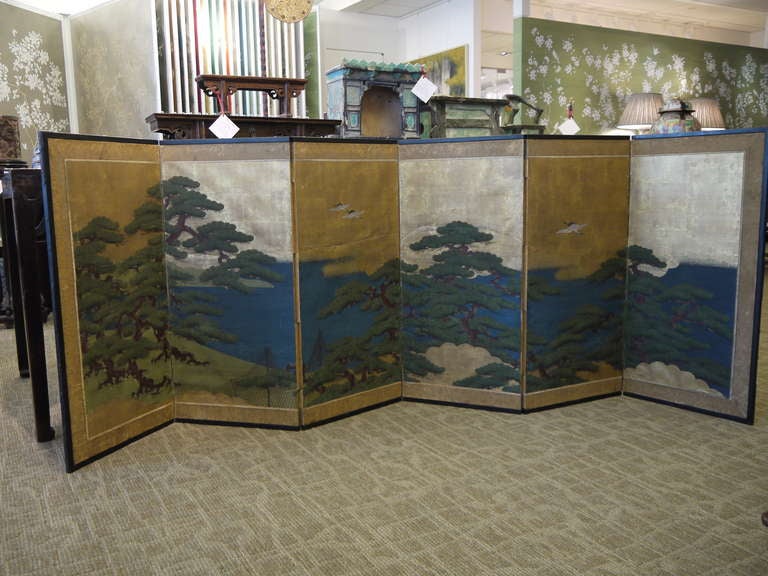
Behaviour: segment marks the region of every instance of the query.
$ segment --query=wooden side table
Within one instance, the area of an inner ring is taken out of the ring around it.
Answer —
[[[265,92],[273,99],[280,100],[280,116],[290,116],[290,98],[298,96],[304,89],[306,83],[306,79],[275,77],[263,77],[208,74],[197,76],[195,80],[199,89],[207,95],[215,98],[220,113],[231,113],[230,96],[240,90],[252,90]]]

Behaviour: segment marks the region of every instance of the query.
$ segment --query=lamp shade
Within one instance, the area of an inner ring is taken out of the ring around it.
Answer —
[[[693,98],[689,100],[693,112],[693,116],[698,119],[701,125],[701,129],[704,131],[725,130],[725,125],[721,111],[718,103],[715,99],[709,98]]]
[[[661,94],[657,93],[637,93],[629,96],[627,100],[626,106],[618,122],[617,127],[621,129],[632,130],[644,130],[649,129],[659,116],[659,110],[663,104],[663,99]]]

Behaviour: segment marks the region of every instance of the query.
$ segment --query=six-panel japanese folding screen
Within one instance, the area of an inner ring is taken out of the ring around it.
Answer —
[[[665,138],[516,137],[431,141],[388,141],[283,139],[151,142],[46,134],[43,143],[50,248],[54,265],[57,338],[68,470],[73,468],[172,420],[222,422],[298,428],[402,398],[524,411],[622,391],[745,421],[752,419],[764,218],[766,133],[756,130]]]

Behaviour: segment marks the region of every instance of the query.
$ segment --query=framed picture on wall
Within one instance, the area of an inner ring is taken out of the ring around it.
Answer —
[[[409,62],[415,64],[420,64],[424,66],[424,71],[429,79],[438,87],[437,95],[460,96],[466,96],[467,72],[466,64],[467,58],[467,44],[441,52],[421,57]]]

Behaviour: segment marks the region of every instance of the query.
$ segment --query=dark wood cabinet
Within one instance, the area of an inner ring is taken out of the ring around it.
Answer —
[[[12,169],[4,172],[2,179],[2,220],[4,257],[9,286],[11,290],[18,362],[20,375],[31,379],[37,441],[44,442],[53,439],[54,431],[50,424],[50,413],[43,327],[50,305],[50,289],[46,242],[44,232],[44,216],[42,196],[41,173],[39,169]]]

